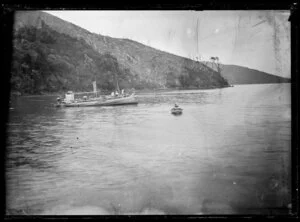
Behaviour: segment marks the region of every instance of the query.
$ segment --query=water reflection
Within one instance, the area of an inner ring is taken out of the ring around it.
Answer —
[[[201,91],[180,91],[142,94],[138,95],[139,104],[135,106],[56,108],[48,104],[55,103],[55,97],[37,97],[19,98],[11,103],[15,109],[10,112],[10,120],[8,124],[8,133],[6,165],[7,207],[9,214],[91,214],[210,214],[255,213],[285,213],[286,206],[290,201],[289,191],[290,183],[290,121],[289,84],[275,85],[264,85],[238,86],[232,88]],[[185,110],[182,116],[174,116],[169,112],[175,102]]]

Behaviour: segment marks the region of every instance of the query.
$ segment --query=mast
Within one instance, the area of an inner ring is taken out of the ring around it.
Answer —
[[[93,92],[95,95],[96,98],[97,96],[97,86],[96,81],[96,77],[95,75],[95,80],[93,82]]]
[[[115,73],[114,71],[115,86],[118,93],[120,93],[119,85],[118,80],[117,69],[114,65],[114,69]]]
[[[117,88],[118,93],[120,93],[119,85],[118,82],[118,78],[116,78]]]
[[[199,43],[198,42],[199,38],[198,33],[199,35],[198,28],[198,24],[199,20],[198,22],[199,18],[197,16],[197,25],[196,29],[197,33],[197,55],[198,57],[199,49]]]
[[[115,71],[114,75],[115,85],[116,89],[118,92],[119,93],[120,92],[118,80],[116,73]]]

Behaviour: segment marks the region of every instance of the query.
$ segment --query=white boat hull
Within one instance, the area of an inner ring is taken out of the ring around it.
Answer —
[[[113,98],[106,100],[101,99],[97,100],[89,101],[76,102],[68,103],[63,103],[58,106],[73,107],[77,107],[96,106],[108,106],[127,105],[131,105],[138,104],[134,96],[127,96],[129,97]]]

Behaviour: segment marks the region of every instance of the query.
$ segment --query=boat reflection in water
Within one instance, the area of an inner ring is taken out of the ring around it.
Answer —
[[[221,89],[203,90],[176,90],[158,93],[144,93],[136,92],[137,106],[60,108],[49,107],[49,103],[56,103],[56,96],[46,96],[13,97],[7,125],[7,142],[5,159],[6,215],[72,215],[95,214],[118,215],[149,214],[190,215],[194,214],[213,215],[237,214],[242,215],[287,215],[291,201],[291,83],[286,84],[273,84],[241,85]],[[184,111],[181,116],[173,116],[170,112],[176,102]]]

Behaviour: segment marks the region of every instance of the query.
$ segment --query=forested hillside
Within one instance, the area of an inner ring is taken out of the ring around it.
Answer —
[[[15,33],[11,80],[12,90],[24,93],[36,94],[43,92],[55,92],[63,90],[75,90],[80,91],[91,90],[92,87],[91,82],[96,79],[99,88],[109,90],[114,89],[114,73],[118,77],[121,87],[135,87],[139,88],[145,86],[143,82],[139,80],[137,75],[132,75],[128,69],[121,69],[116,58],[108,53],[100,54],[96,52],[82,40],[75,39],[67,35],[59,33],[46,26],[44,23],[42,28],[38,29],[34,27],[22,27]]]
[[[98,88],[102,90],[111,90],[115,88],[115,77],[119,80],[120,88],[152,89],[157,88],[211,88],[224,87],[228,86],[227,81],[217,72],[201,63],[158,50],[152,48],[128,39],[116,39],[95,34],[43,12],[30,11],[28,12],[18,12],[16,15],[13,44],[13,56],[11,74],[12,91],[16,91],[21,93],[36,94],[69,90],[80,91],[90,91],[92,88],[92,83],[96,78]]]

